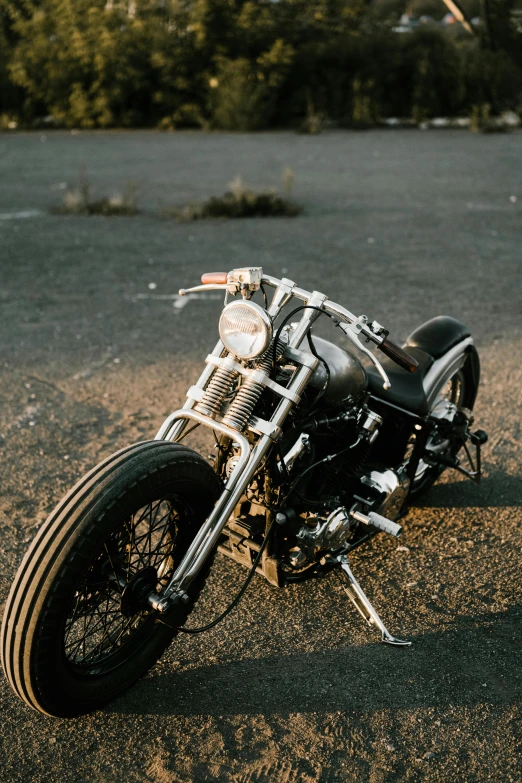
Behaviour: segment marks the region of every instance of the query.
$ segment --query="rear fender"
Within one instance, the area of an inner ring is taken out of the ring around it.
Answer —
[[[469,388],[466,393],[466,407],[472,408],[475,401],[480,375],[480,366],[477,352],[472,337],[467,337],[452,348],[440,358],[436,360],[424,378],[423,385],[430,409],[435,402],[439,393],[454,374],[464,367],[469,358],[469,367],[471,374]]]

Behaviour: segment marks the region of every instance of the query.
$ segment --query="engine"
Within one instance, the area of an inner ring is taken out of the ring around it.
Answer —
[[[381,469],[365,467],[372,445],[378,436],[382,418],[364,406],[358,409],[354,408],[332,418],[323,415],[304,426],[307,432],[302,433],[285,457],[288,470],[296,471],[300,460],[306,454],[313,453],[314,462],[302,472],[302,481],[297,480],[298,499],[303,503],[299,515],[294,513],[293,527],[296,533],[296,545],[290,552],[290,562],[294,570],[320,558],[323,553],[341,550],[351,543],[367,514],[372,512],[393,521],[398,517],[408,493],[409,481],[405,473],[387,468]],[[306,482],[306,472],[312,469],[317,466],[312,478]],[[320,461],[315,458],[325,450],[329,452]]]

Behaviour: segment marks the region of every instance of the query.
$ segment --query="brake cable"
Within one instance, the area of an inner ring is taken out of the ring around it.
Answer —
[[[290,312],[285,318],[278,328],[273,343],[273,351],[272,362],[274,366],[276,362],[278,342],[283,329],[291,318],[297,313],[305,309],[312,309],[317,311],[321,314],[328,316],[333,321],[335,326],[339,325],[338,319],[320,307],[308,305],[301,305]]]
[[[244,583],[236,596],[224,611],[220,615],[207,625],[196,628],[188,628],[175,626],[167,622],[158,616],[159,622],[176,631],[188,634],[197,634],[211,629],[224,619],[238,604],[246,591],[254,575],[270,537],[273,528],[275,523],[275,516],[271,522],[267,531],[264,539],[253,563],[250,571]]]

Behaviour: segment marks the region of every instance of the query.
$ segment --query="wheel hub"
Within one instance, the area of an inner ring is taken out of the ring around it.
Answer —
[[[155,567],[146,567],[137,573],[126,586],[122,594],[120,608],[122,614],[126,617],[130,617],[136,614],[141,610],[148,607],[147,600],[148,595],[155,590],[158,583],[158,575]]]

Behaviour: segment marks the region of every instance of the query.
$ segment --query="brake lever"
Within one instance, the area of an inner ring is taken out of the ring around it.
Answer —
[[[391,388],[391,384],[387,375],[384,369],[374,354],[361,343],[359,339],[360,332],[367,333],[366,321],[357,320],[352,323],[339,322],[339,326],[346,335],[355,346],[366,355],[367,355],[372,362],[383,379],[383,387],[386,391]]]

